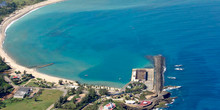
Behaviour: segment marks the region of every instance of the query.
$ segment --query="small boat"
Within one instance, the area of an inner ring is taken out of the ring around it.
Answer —
[[[173,79],[174,79],[175,81],[176,77],[168,77],[166,78]]]
[[[89,75],[85,74],[87,75],[83,75],[87,77]]]
[[[185,69],[183,68],[175,68],[175,70],[181,71]]]
[[[178,65],[173,65],[176,67],[182,67],[184,65],[180,64]]]
[[[164,87],[163,91],[167,91],[175,89],[178,89],[182,87],[180,86],[168,86]]]

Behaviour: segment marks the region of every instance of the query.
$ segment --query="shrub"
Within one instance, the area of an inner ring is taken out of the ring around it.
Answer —
[[[100,89],[99,92],[100,95],[108,95],[109,94],[107,89]]]

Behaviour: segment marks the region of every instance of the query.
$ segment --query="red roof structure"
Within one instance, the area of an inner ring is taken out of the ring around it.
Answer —
[[[105,105],[103,110],[112,110],[117,106],[113,103],[108,103],[110,104]]]
[[[140,101],[142,102],[138,105],[145,107],[143,106],[147,106],[153,103],[150,101]]]
[[[14,79],[19,77],[17,76],[13,76]]]

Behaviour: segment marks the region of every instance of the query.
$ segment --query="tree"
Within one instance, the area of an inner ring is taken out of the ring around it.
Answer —
[[[4,89],[4,93],[6,93],[8,88],[5,84]]]
[[[142,93],[140,96],[140,99],[143,100],[145,99],[145,94]]]
[[[34,97],[34,101],[37,102],[37,97]]]
[[[99,92],[100,95],[108,95],[109,94],[107,89],[100,89]]]
[[[64,104],[67,100],[67,97],[65,97],[61,96],[58,101],[60,104]]]
[[[23,73],[26,74],[27,72],[25,69]]]
[[[51,84],[51,87],[54,87],[55,83],[53,81]]]
[[[5,60],[0,57],[0,72],[2,72],[6,70],[11,69],[3,60]],[[1,12],[0,11],[0,13],[1,13]]]
[[[68,90],[68,94],[71,95],[75,94],[76,93],[76,89],[74,88],[70,88],[72,89]]]
[[[76,94],[81,94],[82,93],[82,89],[80,88],[79,87],[76,91]]]
[[[90,89],[89,91],[89,95],[90,97],[95,99],[96,97],[97,99],[97,95],[95,90],[94,89]]]
[[[54,108],[60,108],[60,106],[59,102],[57,102],[54,104]]]
[[[59,80],[59,84],[62,85],[63,85],[63,80]]]

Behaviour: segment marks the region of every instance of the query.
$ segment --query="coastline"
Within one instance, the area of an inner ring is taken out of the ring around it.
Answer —
[[[35,69],[31,69],[20,65],[15,62],[17,61],[15,61],[4,51],[3,46],[4,40],[6,36],[6,31],[9,26],[17,20],[22,17],[29,13],[42,7],[47,5],[63,1],[65,0],[47,0],[33,5],[27,6],[21,9],[17,10],[11,14],[3,20],[0,26],[1,27],[0,38],[0,55],[3,59],[4,57],[5,62],[11,67],[13,71],[22,71],[26,70],[28,74],[29,73],[36,77],[37,78],[41,78],[46,80],[46,81],[58,83],[59,80],[65,80],[73,82],[77,82],[76,81],[70,80],[63,78],[61,78],[44,74],[44,73],[37,72]]]

